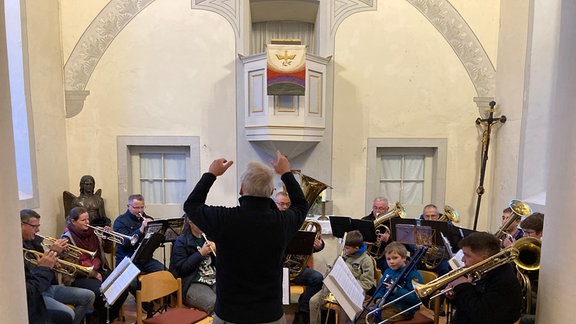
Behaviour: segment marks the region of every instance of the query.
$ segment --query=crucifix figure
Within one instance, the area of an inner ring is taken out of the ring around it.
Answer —
[[[481,127],[483,127],[482,144],[481,161],[481,165],[479,185],[476,190],[477,196],[477,201],[475,213],[474,224],[473,230],[476,230],[482,195],[484,194],[485,190],[483,185],[488,158],[488,153],[492,128],[493,125],[499,122],[503,124],[506,122],[506,116],[494,117],[494,114],[496,102],[492,100],[489,104],[490,108],[488,118],[477,118],[475,122]]]

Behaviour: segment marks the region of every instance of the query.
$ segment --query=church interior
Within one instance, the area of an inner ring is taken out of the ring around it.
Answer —
[[[311,214],[361,218],[371,212],[374,197],[386,196],[392,205],[401,201],[409,218],[418,218],[424,205],[451,206],[460,213],[458,227],[493,233],[500,227],[502,211],[514,198],[525,202],[534,210],[545,214],[536,323],[573,323],[569,300],[576,296],[574,276],[569,271],[576,263],[570,238],[576,222],[570,215],[576,188],[576,131],[572,124],[576,117],[572,95],[576,90],[576,64],[572,58],[576,48],[576,3],[565,0],[534,1],[518,0],[155,0],[41,1],[3,0],[0,49],[0,140],[2,144],[0,198],[5,208],[1,239],[6,250],[0,262],[4,268],[0,283],[11,293],[1,296],[0,311],[6,323],[24,323],[27,317],[23,262],[19,249],[19,209],[30,208],[42,215],[41,233],[59,238],[65,226],[65,191],[77,196],[80,177],[91,174],[104,200],[106,214],[112,221],[125,212],[128,195],[141,192],[146,198],[146,212],[158,218],[179,218],[186,197],[214,159],[225,158],[235,163],[212,189],[207,204],[233,207],[238,203],[239,177],[250,161],[268,162],[278,149],[289,158],[293,169],[328,185]],[[267,48],[272,44],[299,44],[305,54],[305,88],[299,96],[267,93]],[[337,240],[326,234],[328,249],[313,260],[322,273],[339,252]],[[275,178],[275,189],[282,192],[280,177]]]

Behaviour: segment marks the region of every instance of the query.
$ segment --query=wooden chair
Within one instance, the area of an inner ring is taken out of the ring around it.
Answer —
[[[434,319],[432,319],[427,316],[420,310],[417,311],[412,319],[408,320],[395,322],[395,324],[438,324],[439,320],[439,299],[434,300]],[[418,270],[423,279],[424,283],[427,283],[437,278],[439,276],[435,273],[430,271]]]
[[[176,278],[168,271],[160,271],[138,276],[142,287],[136,291],[136,308],[137,324],[157,324],[164,323],[168,324],[172,323],[185,324],[197,323],[208,316],[205,312],[182,307],[182,287],[180,278]],[[142,310],[142,302],[150,302],[173,294],[176,293],[176,301],[174,307],[167,310],[158,315],[148,319],[142,320],[143,313]]]

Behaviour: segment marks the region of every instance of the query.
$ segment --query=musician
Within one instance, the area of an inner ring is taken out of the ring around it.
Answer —
[[[185,221],[182,233],[175,241],[173,247],[170,262],[170,270],[176,278],[182,278],[182,289],[186,305],[197,308],[209,314],[213,313],[216,300],[216,256],[214,255],[216,248],[214,243],[206,240],[201,230],[184,214]]]
[[[114,232],[130,236],[138,235],[138,240],[137,244],[132,245],[129,240],[124,240],[124,244],[117,245],[116,256],[116,262],[117,266],[125,257],[131,257],[143,239],[145,235],[148,223],[153,218],[145,214],[145,202],[144,197],[140,194],[134,194],[129,196],[127,206],[127,211],[123,214],[117,217],[114,223],[113,228]],[[133,263],[143,272],[149,273],[164,270],[164,264],[152,258],[150,260],[142,262],[137,260]]]
[[[449,263],[448,264],[449,257],[448,253],[444,253],[446,248],[447,247],[441,246],[438,251],[442,254],[442,259],[434,269],[430,269],[426,268],[426,265],[421,262],[418,265],[418,269],[423,270],[429,271],[431,270],[441,276],[445,274],[451,270]],[[432,204],[429,204],[424,207],[422,212],[421,219],[428,221],[439,221],[441,215],[436,205]],[[413,245],[408,247],[411,253],[416,252],[416,247],[417,246]],[[441,258],[433,255],[429,257],[438,257],[439,260]],[[449,223],[451,226],[452,224],[450,221]],[[450,233],[446,233],[447,235]]]
[[[396,242],[392,242],[385,247],[385,255],[388,267],[384,273],[379,284],[379,288],[373,297],[377,301],[382,298],[393,283],[399,280],[402,282],[389,295],[388,301],[393,300],[401,296],[406,294],[414,289],[412,282],[423,283],[423,279],[415,267],[409,273],[402,274],[406,270],[408,264],[407,257],[408,252],[406,248],[403,244]],[[387,319],[419,303],[419,299],[415,294],[411,294],[400,300],[384,308],[376,315],[378,319]],[[392,322],[411,319],[417,311],[416,307],[415,309],[394,317],[388,321]],[[399,276],[403,274],[403,279]]]
[[[522,306],[522,298],[521,289],[512,264],[505,264],[483,274],[482,278],[474,283],[466,276],[458,277],[447,286],[453,290],[445,294],[457,310],[451,322],[452,324],[471,323],[481,324],[490,323],[512,324],[519,319]],[[484,232],[475,232],[462,239],[459,245],[463,252],[462,260],[466,267],[470,267],[500,252],[500,240],[492,234]]]
[[[524,232],[519,226],[521,221],[521,217],[517,217],[517,219],[508,226],[505,230],[506,234],[502,241],[502,246],[505,248],[513,244],[514,241],[519,239],[524,236]],[[516,216],[510,207],[508,207],[503,210],[502,215],[502,225],[504,225],[508,219],[512,216]]]
[[[524,237],[532,237],[542,241],[543,230],[544,214],[538,212],[534,212],[523,220],[520,225],[524,232]],[[535,315],[536,311],[537,299],[539,276],[539,270],[536,270],[527,272],[527,275],[530,281],[531,293],[531,310],[529,314],[523,314],[521,318],[520,324],[531,324],[535,323]]]
[[[381,197],[377,197],[373,200],[373,204],[371,213],[361,219],[365,220],[374,221],[380,216],[387,213],[389,210],[389,203],[387,198]],[[379,248],[373,253],[378,255],[378,251],[383,251],[388,243],[390,242],[390,233],[384,229],[383,225],[381,228],[376,228],[379,230],[379,234],[377,238],[377,244],[380,244]],[[376,259],[377,263],[377,267],[383,272],[388,268],[387,263],[383,253],[379,259]]]
[[[319,272],[307,266],[292,282],[297,285],[302,285],[306,287],[303,293],[299,298],[299,308],[294,319],[293,324],[302,323],[307,323],[309,318],[309,304],[310,298],[320,291],[322,289],[323,279],[323,275]],[[275,203],[280,211],[286,211],[290,205],[290,199],[287,192],[278,192],[275,196]],[[323,251],[325,244],[320,233],[315,240],[313,244],[313,253]]]
[[[375,279],[374,275],[375,269],[371,257],[367,252],[367,248],[362,235],[359,230],[354,230],[347,233],[343,251],[343,258],[353,275],[367,295],[373,294],[375,290]],[[321,291],[315,294],[310,300],[310,324],[318,324],[321,320],[321,309],[324,298],[329,292],[325,285]],[[340,310],[339,316],[340,322],[336,324],[342,324],[348,322],[348,317],[342,308]]]
[[[214,240],[218,248],[216,281],[217,295],[214,319],[215,324],[227,322],[240,323],[285,323],[282,301],[283,252],[298,231],[306,216],[308,205],[300,186],[290,171],[290,163],[286,157],[277,151],[276,161],[271,161],[275,172],[279,174],[291,198],[291,205],[288,210],[280,213],[271,197],[274,187],[274,171],[260,162],[250,162],[241,177],[239,206],[229,208],[209,206],[205,204],[208,193],[216,178],[224,173],[234,162],[221,158],[213,161],[207,173],[203,174],[200,180],[184,204],[184,210],[193,222],[210,238]],[[246,255],[252,248],[258,255]]]
[[[95,296],[92,291],[85,289],[59,285],[53,273],[48,273],[47,268],[51,269],[58,265],[53,260],[62,253],[67,246],[66,240],[59,239],[52,243],[50,250],[45,252],[41,243],[42,239],[35,235],[39,232],[40,222],[40,215],[32,209],[22,209],[20,213],[21,228],[23,248],[44,253],[36,265],[25,261],[25,270],[27,285],[27,292],[29,308],[29,319],[31,323],[41,321],[46,317],[55,323],[65,322],[77,324],[82,322],[87,311],[94,301]],[[70,309],[66,304],[74,305],[74,310]],[[42,301],[37,297],[42,295]],[[47,313],[43,312],[44,306]]]
[[[106,323],[108,315],[110,319],[114,319],[118,317],[120,309],[127,297],[128,292],[126,291],[118,298],[116,302],[109,307],[109,314],[106,308],[106,303],[100,289],[103,281],[107,278],[111,271],[104,253],[110,253],[112,250],[112,242],[108,240],[101,242],[92,228],[88,227],[90,223],[90,217],[87,209],[83,207],[73,207],[67,218],[67,227],[61,238],[67,239],[68,243],[88,251],[96,251],[94,257],[83,253],[78,260],[68,260],[75,261],[82,266],[88,267],[93,266],[93,270],[88,276],[80,273],[76,273],[72,276],[64,276],[63,281],[67,284],[72,286],[91,290],[95,295],[94,307],[100,323]]]

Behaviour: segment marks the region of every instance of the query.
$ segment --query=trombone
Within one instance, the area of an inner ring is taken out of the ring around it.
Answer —
[[[453,270],[442,276],[425,284],[420,284],[413,282],[414,290],[407,293],[368,313],[366,317],[405,297],[410,294],[415,293],[421,301],[430,301],[452,290],[451,287],[440,290],[451,282],[460,277],[465,275],[469,275],[473,282],[480,280],[486,273],[510,262],[515,262],[518,267],[525,270],[538,270],[540,265],[541,242],[537,238],[525,237],[514,242],[511,246],[488,258],[476,264],[469,267],[460,268]],[[387,322],[392,318],[409,311],[424,304],[421,302],[379,323],[380,324]],[[430,297],[431,294],[439,290],[438,293]]]
[[[109,240],[118,244],[124,244],[125,240],[129,240],[131,245],[135,245],[138,241],[139,238],[137,234],[131,235],[133,236],[126,235],[106,229],[102,227],[98,227],[89,225],[86,226],[93,229],[96,236],[100,238],[105,240]]]
[[[78,260],[82,254],[86,254],[93,258],[95,257],[97,251],[89,251],[78,247],[70,243],[63,251],[63,255],[67,256],[74,259]],[[35,235],[43,239],[42,244],[43,247],[49,250],[53,247],[52,246],[57,239],[52,237],[40,235],[39,233]]]
[[[61,273],[65,275],[74,276],[78,272],[82,273],[88,276],[93,270],[94,266],[87,267],[81,266],[77,264],[63,260],[59,259],[57,261],[59,267],[54,267],[53,270],[57,272]],[[29,249],[23,248],[24,260],[36,265],[38,264],[37,257],[42,257],[43,253],[38,251]]]

